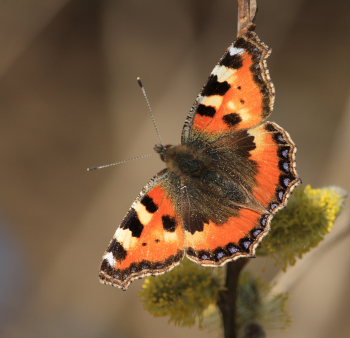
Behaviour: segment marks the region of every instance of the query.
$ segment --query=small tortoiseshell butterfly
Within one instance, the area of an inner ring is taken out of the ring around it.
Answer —
[[[164,273],[180,263],[184,256],[204,266],[220,266],[229,261],[242,257],[254,256],[256,248],[263,237],[268,233],[273,215],[285,205],[292,189],[300,182],[294,166],[296,148],[288,133],[276,123],[266,121],[272,110],[274,102],[274,88],[265,62],[271,51],[253,31],[248,31],[231,45],[213,70],[206,84],[197,98],[184,124],[180,146],[156,145],[155,149],[167,167],[159,173],[145,186],[115,233],[104,255],[99,275],[101,282],[126,289],[133,280],[144,276]]]

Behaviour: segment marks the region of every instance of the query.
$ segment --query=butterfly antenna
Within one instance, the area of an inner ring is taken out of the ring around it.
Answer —
[[[137,82],[141,89],[143,95],[146,101],[149,113],[152,121],[158,138],[161,145],[163,144],[158,128],[156,122],[151,106],[149,100],[142,82],[140,77],[137,77]]]
[[[91,167],[87,168],[87,171],[94,171],[110,167],[115,166],[126,163],[132,161],[150,157],[157,155],[156,153],[153,153],[149,154],[145,154],[137,156],[127,159],[123,160],[113,163],[99,166]]]

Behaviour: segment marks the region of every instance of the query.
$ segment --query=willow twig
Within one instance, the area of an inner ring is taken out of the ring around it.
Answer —
[[[242,258],[228,263],[226,269],[226,279],[225,288],[219,293],[218,306],[221,312],[222,316],[224,332],[224,338],[236,338],[237,336],[236,309],[237,295],[239,280],[240,273],[243,268],[248,262],[248,258]]]
[[[250,29],[253,24],[253,21],[255,17],[257,9],[257,4],[256,0],[237,0],[238,4],[238,17],[237,24],[238,22],[237,31],[237,35],[238,37],[243,35]]]

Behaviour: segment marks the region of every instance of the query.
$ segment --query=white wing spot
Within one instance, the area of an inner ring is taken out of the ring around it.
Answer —
[[[227,107],[231,110],[236,110],[237,107],[236,106],[234,102],[232,101],[228,101],[227,103]]]
[[[165,242],[174,242],[178,240],[178,238],[176,232],[165,232],[164,234],[164,238]]]
[[[211,74],[217,76],[219,82],[223,82],[228,80],[230,77],[236,73],[236,70],[222,65],[216,65]]]
[[[115,239],[122,244],[125,250],[128,250],[131,244],[132,240],[132,232],[128,229],[123,229],[119,227],[116,231],[114,235],[114,239]]]
[[[141,203],[140,202],[134,206],[134,208],[136,211],[138,215],[138,217],[140,221],[144,226],[148,224],[151,220],[153,216],[153,214],[147,211],[146,207]]]
[[[110,252],[106,253],[103,257],[103,259],[106,259],[108,263],[111,267],[114,267],[116,263],[116,262],[113,256],[112,252]]]
[[[219,109],[221,104],[223,100],[223,97],[219,95],[210,95],[212,96],[207,96],[203,97],[202,101],[200,102],[208,106],[212,106],[217,109]]]
[[[251,119],[251,115],[249,110],[246,108],[242,108],[238,110],[238,112],[243,122],[248,121]]]
[[[232,46],[232,47],[229,48],[229,53],[231,56],[239,54],[237,55],[241,55],[246,51],[242,48],[237,48]]]

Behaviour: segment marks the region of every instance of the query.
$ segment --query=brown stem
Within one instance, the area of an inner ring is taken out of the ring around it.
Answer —
[[[245,34],[253,24],[253,20],[254,20],[257,9],[257,4],[256,0],[237,0],[238,4],[238,18],[237,35],[238,37]]]
[[[221,312],[222,316],[224,332],[224,338],[237,338],[236,312],[237,293],[240,273],[244,266],[247,264],[248,260],[247,258],[242,258],[235,261],[229,262],[226,268],[226,276],[225,289],[219,292],[218,306]]]
[[[247,325],[246,325],[245,329],[244,327],[243,338],[266,338],[266,334],[263,328],[260,324],[256,323],[251,323]]]

